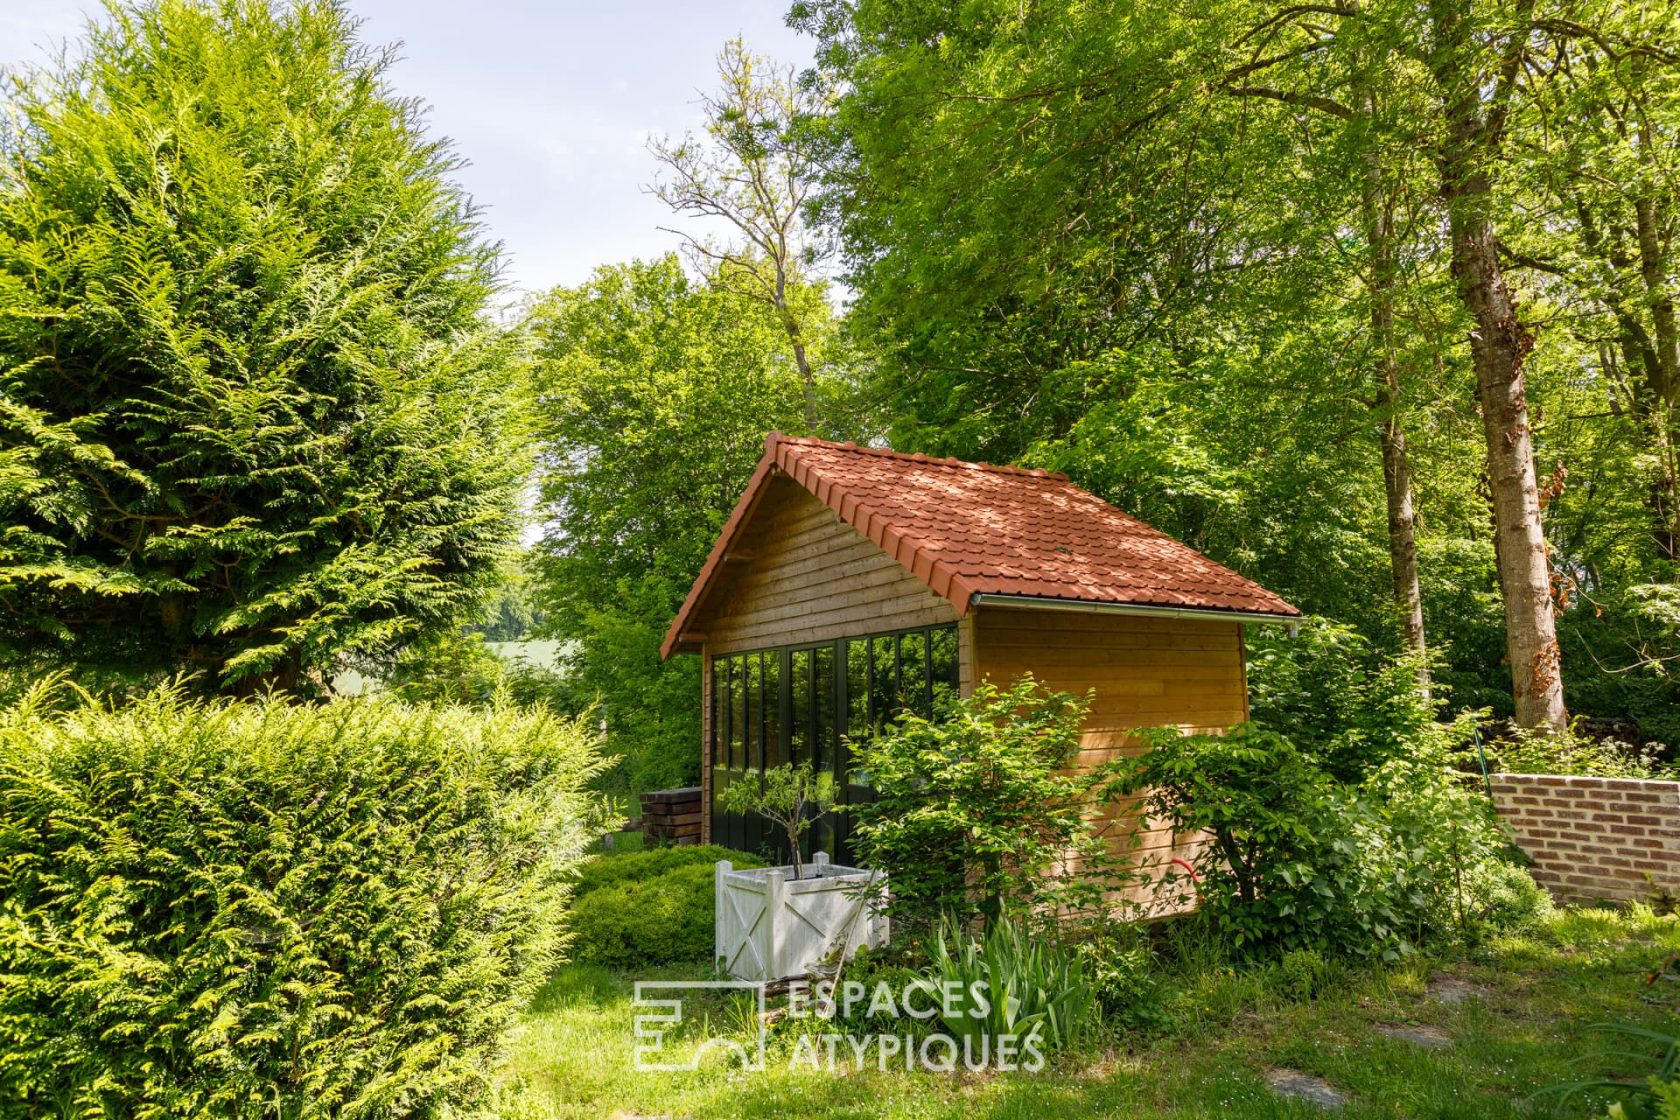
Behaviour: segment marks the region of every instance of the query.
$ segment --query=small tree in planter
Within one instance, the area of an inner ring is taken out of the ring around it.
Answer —
[[[798,844],[814,815],[835,807],[833,776],[813,772],[810,767],[785,765],[767,771],[759,781],[741,781],[726,788],[718,802],[730,812],[754,812],[785,831],[792,854],[791,880],[783,867],[737,870],[727,861],[718,862],[714,878],[716,893],[715,958],[719,967],[740,979],[772,981],[833,969],[860,945],[886,945],[890,927],[875,899],[885,880],[878,872],[828,865],[826,853],[816,853],[817,875],[806,880]]]
[[[797,767],[786,764],[765,771],[760,781],[738,781],[725,788],[719,802],[730,813],[755,813],[781,828],[788,838],[795,880],[803,879],[803,867],[799,851],[801,837],[811,826],[813,817],[831,810],[836,803],[833,774],[815,772],[809,764]]]

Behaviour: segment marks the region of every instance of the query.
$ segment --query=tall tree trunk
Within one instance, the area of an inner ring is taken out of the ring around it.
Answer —
[[[1472,0],[1429,0],[1432,39],[1428,60],[1442,100],[1442,133],[1435,153],[1442,197],[1448,211],[1452,270],[1462,302],[1472,318],[1471,346],[1483,426],[1496,537],[1496,565],[1506,621],[1507,645],[1517,720],[1522,726],[1561,729],[1567,725],[1560,652],[1557,640],[1550,573],[1529,424],[1524,363],[1533,346],[1533,335],[1520,319],[1500,261],[1493,217],[1494,185],[1492,170],[1500,158],[1504,128],[1521,71],[1535,0],[1518,0],[1512,18],[1502,20],[1502,36],[1491,40],[1472,24]],[[1492,81],[1481,65],[1493,62]],[[1502,54],[1488,58],[1496,42]]]
[[[1483,172],[1450,166],[1443,169],[1452,241],[1452,269],[1463,301],[1474,321],[1471,342],[1487,455],[1488,476],[1497,538],[1497,569],[1506,618],[1507,642],[1517,719],[1522,726],[1563,728],[1567,723],[1546,541],[1544,537],[1528,415],[1524,362],[1533,345],[1533,335],[1520,320],[1498,258],[1496,232],[1488,215],[1492,186]]]
[[[1386,412],[1379,434],[1381,445],[1388,519],[1388,534],[1393,594],[1406,650],[1417,658],[1417,681],[1420,694],[1427,698],[1431,692],[1431,682],[1426,658],[1427,648],[1417,557],[1412,476],[1403,428],[1396,414],[1397,382],[1386,382],[1379,399]]]
[[[804,418],[808,434],[816,434],[819,414],[814,375],[808,356],[806,345],[798,318],[789,303],[787,294],[788,282],[788,265],[782,256],[773,259],[775,273],[772,302],[778,312],[789,340],[795,363],[802,380]]]
[[[1377,406],[1387,512],[1387,525],[1393,595],[1406,650],[1416,658],[1418,691],[1428,698],[1431,685],[1426,657],[1427,647],[1418,568],[1412,475],[1400,413],[1401,375],[1397,353],[1394,310],[1395,262],[1393,210],[1384,186],[1380,150],[1374,149],[1367,156],[1363,201],[1369,254],[1370,325],[1376,366]]]

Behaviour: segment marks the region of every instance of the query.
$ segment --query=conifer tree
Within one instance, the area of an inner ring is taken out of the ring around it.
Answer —
[[[477,596],[517,532],[517,491],[527,471],[518,443],[520,338],[488,321],[498,263],[458,185],[449,147],[425,134],[421,104],[395,96],[386,77],[392,54],[360,43],[355,22],[334,0],[153,1],[114,6],[60,65],[13,76],[0,145],[0,655],[134,677],[187,670],[206,688],[301,687],[351,654],[378,659],[408,639],[452,625]]]

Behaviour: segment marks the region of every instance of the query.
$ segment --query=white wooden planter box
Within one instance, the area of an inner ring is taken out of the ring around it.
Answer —
[[[714,951],[719,968],[740,980],[775,981],[805,976],[823,966],[830,971],[842,956],[849,958],[860,946],[881,947],[889,940],[888,918],[863,900],[862,889],[882,877],[868,870],[829,864],[826,853],[818,853],[804,868],[804,878],[795,880],[791,866],[735,870],[729,861],[718,861],[715,871],[716,910]]]

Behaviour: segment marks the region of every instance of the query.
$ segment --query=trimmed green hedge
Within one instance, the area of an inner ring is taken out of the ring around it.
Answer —
[[[26,1116],[388,1117],[433,1114],[481,1093],[501,1034],[561,957],[570,870],[605,823],[606,809],[585,784],[602,769],[594,733],[583,724],[516,709],[422,708],[370,701],[305,707],[274,700],[196,704],[166,689],[117,710],[92,705],[50,713],[42,695],[0,713],[0,1098]]]
[[[717,860],[728,859],[737,867],[763,867],[763,861],[751,854],[713,845],[663,848],[603,856],[582,868],[575,892],[573,927],[577,933],[572,952],[576,960],[622,969],[710,959],[714,946],[714,867]]]

